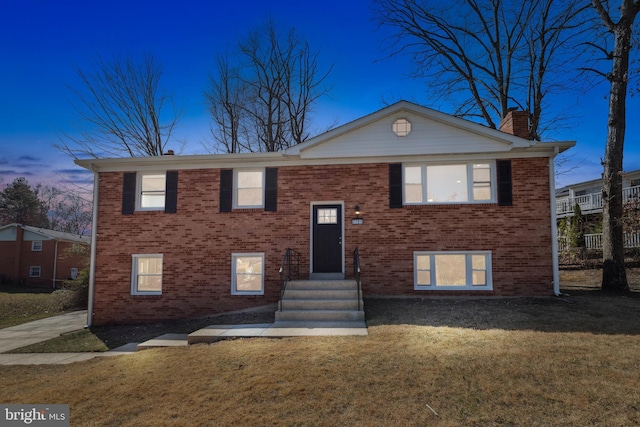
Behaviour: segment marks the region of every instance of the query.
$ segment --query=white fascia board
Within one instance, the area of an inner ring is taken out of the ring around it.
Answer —
[[[229,168],[252,165],[258,166],[262,163],[269,164],[283,158],[284,154],[280,152],[262,153],[221,154],[217,155],[176,155],[122,158],[74,160],[76,164],[89,170],[95,170],[99,172],[137,171],[152,170],[168,170]]]

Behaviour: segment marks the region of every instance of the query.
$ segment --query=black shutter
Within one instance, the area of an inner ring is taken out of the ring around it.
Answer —
[[[511,160],[496,160],[498,203],[499,206],[512,206],[513,202],[512,193],[512,169]]]
[[[265,190],[265,211],[277,211],[277,184],[278,168],[266,168],[265,174],[266,176],[265,183],[266,181]]]
[[[402,164],[389,164],[389,208],[402,208],[402,192],[403,188],[402,183]]]
[[[178,171],[168,171],[166,174],[165,202],[165,213],[177,213],[177,201],[178,179]]]
[[[136,189],[136,175],[135,171],[130,173],[124,173],[123,181],[122,204],[122,214],[128,215],[133,214],[135,209]]]
[[[220,212],[231,212],[232,208],[233,184],[233,170],[220,170]]]

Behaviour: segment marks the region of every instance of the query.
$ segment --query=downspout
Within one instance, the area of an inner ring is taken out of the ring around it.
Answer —
[[[59,241],[55,240],[54,256],[53,271],[52,286],[55,290],[56,286],[56,277],[57,267],[58,249],[58,245]]]
[[[93,322],[94,299],[95,289],[95,271],[97,231],[98,208],[99,180],[99,175],[94,165],[90,165],[94,174],[93,205],[91,239],[90,271],[89,278],[88,302],[87,317],[87,328],[91,327]]]
[[[553,289],[555,296],[561,296],[559,281],[559,258],[557,226],[557,220],[555,190],[555,166],[554,164],[555,158],[559,153],[559,147],[555,146],[554,153],[549,159],[549,172],[550,192],[551,222],[552,253],[553,271]]]

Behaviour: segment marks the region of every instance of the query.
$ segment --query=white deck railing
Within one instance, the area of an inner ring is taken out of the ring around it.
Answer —
[[[559,217],[574,215],[574,207],[576,203],[580,206],[582,213],[593,213],[601,211],[603,207],[603,204],[601,192],[573,197],[561,197],[556,199],[556,212]],[[640,202],[640,186],[624,188],[623,191],[623,203],[627,203],[631,201],[636,201]]]
[[[602,249],[602,234],[585,234],[585,245],[586,249]],[[624,233],[623,237],[624,239],[624,248],[640,248],[640,231],[635,233]],[[559,251],[565,251],[569,249],[568,240],[567,238],[559,237],[558,240],[558,247]]]

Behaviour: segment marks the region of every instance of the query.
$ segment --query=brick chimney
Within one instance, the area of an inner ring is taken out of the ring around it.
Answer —
[[[530,139],[529,128],[528,112],[524,111],[518,111],[510,110],[502,120],[499,126],[499,130],[525,139]]]

